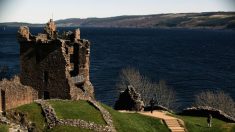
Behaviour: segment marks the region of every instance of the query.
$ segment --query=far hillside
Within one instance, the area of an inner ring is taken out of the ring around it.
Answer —
[[[201,13],[179,13],[174,14],[172,13],[168,14],[164,14],[142,15],[132,15],[120,16],[104,18],[89,18],[85,19],[77,18],[72,18],[61,20],[57,20],[56,22],[58,27],[103,27],[108,28],[112,27],[119,28],[198,28],[221,29],[235,29],[235,12],[205,12]],[[15,23],[14,22],[10,23],[0,23],[0,26],[18,26],[22,25],[35,26],[42,26],[42,24],[19,23]]]

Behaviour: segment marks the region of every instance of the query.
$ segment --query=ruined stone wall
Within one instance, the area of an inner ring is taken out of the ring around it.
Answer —
[[[69,87],[68,82],[65,75],[65,68],[66,64],[65,59],[62,52],[61,42],[59,40],[55,40],[47,43],[46,44],[42,43],[32,43],[30,48],[25,47],[29,49],[23,49],[25,44],[26,45],[28,44],[26,43],[22,43],[21,46],[24,52],[21,53],[21,80],[22,84],[26,85],[31,86],[37,90],[39,95],[39,98],[45,98],[45,92],[49,92],[48,93],[49,98],[53,98],[70,99],[70,95],[69,94],[70,90]]]
[[[85,65],[86,61],[84,57],[85,57],[85,54],[83,53],[89,53],[81,50],[84,46],[85,44],[89,44],[89,42],[84,40],[80,40],[75,43],[72,43],[71,45],[70,41],[63,41],[62,46],[62,51],[67,64],[65,73],[68,80],[69,88],[70,86],[70,91],[71,99],[75,100],[84,99],[86,100],[94,97],[93,93],[94,93],[93,87],[89,79],[89,65]],[[77,48],[75,48],[76,46],[74,45],[77,45]],[[90,49],[90,47],[86,48],[89,49]]]
[[[44,93],[45,91],[49,93],[50,98],[72,99],[76,100],[81,99],[87,99],[90,97],[94,97],[93,94],[94,91],[89,79],[89,52],[88,41],[80,41],[74,44],[69,41],[61,40],[55,40],[45,43],[25,42],[21,42],[20,46],[21,52],[20,54],[21,58],[20,65],[21,63],[21,76],[20,74],[22,84],[30,86],[34,88],[38,91],[38,98],[44,98]],[[77,45],[78,49],[75,50],[79,51],[74,55],[74,45],[78,44]],[[81,77],[81,80],[72,77],[74,71],[78,72],[73,76]],[[76,86],[77,80],[81,81]]]
[[[73,32],[67,32],[62,36],[58,37],[55,24],[51,19],[44,29],[45,33],[41,35],[41,33],[36,36],[31,35],[28,27],[20,27],[18,34],[18,40],[20,44],[20,60],[21,72],[20,77],[22,84],[27,85],[32,87],[38,91],[38,97],[46,99],[51,98],[71,99],[75,100],[82,99],[89,99],[90,97],[94,97],[93,93],[94,93],[93,87],[89,79],[89,69],[90,63],[89,59],[90,55],[90,42],[86,40],[80,39],[80,31],[81,30],[77,29]]]
[[[0,82],[0,87],[1,91],[0,98],[0,111],[2,111],[10,109],[15,108],[21,105],[30,103],[34,101],[34,100],[38,98],[37,95],[37,91],[36,91],[31,87],[22,85],[20,82],[20,81],[19,77],[16,76],[10,80],[7,80],[5,79]]]

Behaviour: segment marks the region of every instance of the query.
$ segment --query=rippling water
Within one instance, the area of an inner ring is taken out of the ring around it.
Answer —
[[[91,49],[91,80],[95,88],[96,99],[109,105],[113,105],[118,95],[118,92],[115,87],[121,69],[128,66],[132,66],[139,69],[140,72],[150,77],[153,81],[157,81],[160,79],[164,79],[174,88],[177,93],[178,101],[182,106],[186,106],[193,102],[194,95],[203,90],[210,89],[214,90],[221,89],[229,93],[235,100],[235,31],[213,30],[170,29],[121,29],[99,28],[81,28],[81,37],[90,40],[92,44]],[[11,70],[11,74],[19,73],[19,47],[16,38],[17,28],[8,28],[4,31],[0,29],[0,65],[4,64],[10,66]],[[41,28],[31,28],[31,32],[36,33],[40,31],[41,33]],[[73,28],[65,28],[67,30]],[[63,29],[59,29],[61,33]]]

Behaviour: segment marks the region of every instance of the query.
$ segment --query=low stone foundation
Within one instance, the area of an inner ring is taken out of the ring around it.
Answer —
[[[94,123],[95,122],[86,121],[79,119],[59,119],[56,115],[56,113],[52,106],[46,101],[44,100],[37,100],[36,103],[40,104],[46,117],[47,123],[48,123],[48,127],[51,128],[55,127],[57,125],[62,125],[73,126],[88,129],[93,130],[99,132],[116,132],[115,127],[114,129],[112,118],[109,112],[105,109],[97,102],[94,100],[88,100],[88,102],[98,109],[101,113],[107,125],[102,125]],[[69,101],[67,100],[60,100],[61,101]],[[59,100],[59,99],[53,99],[55,100]]]
[[[201,106],[197,107],[193,107],[184,109],[182,113],[180,114],[184,115],[197,116],[203,116],[207,117],[209,115],[207,114],[211,114],[214,117],[227,122],[235,123],[235,118],[228,115],[224,112],[220,110],[212,108],[213,107],[204,106]]]

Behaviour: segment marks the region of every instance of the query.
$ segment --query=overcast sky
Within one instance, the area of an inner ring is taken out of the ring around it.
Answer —
[[[124,15],[145,15],[149,14],[172,13],[199,12],[224,11],[235,11],[235,0],[0,0],[0,22],[21,22],[42,23],[47,22],[49,18],[52,18],[52,13],[55,20],[69,18],[77,18],[100,17],[106,17]]]

